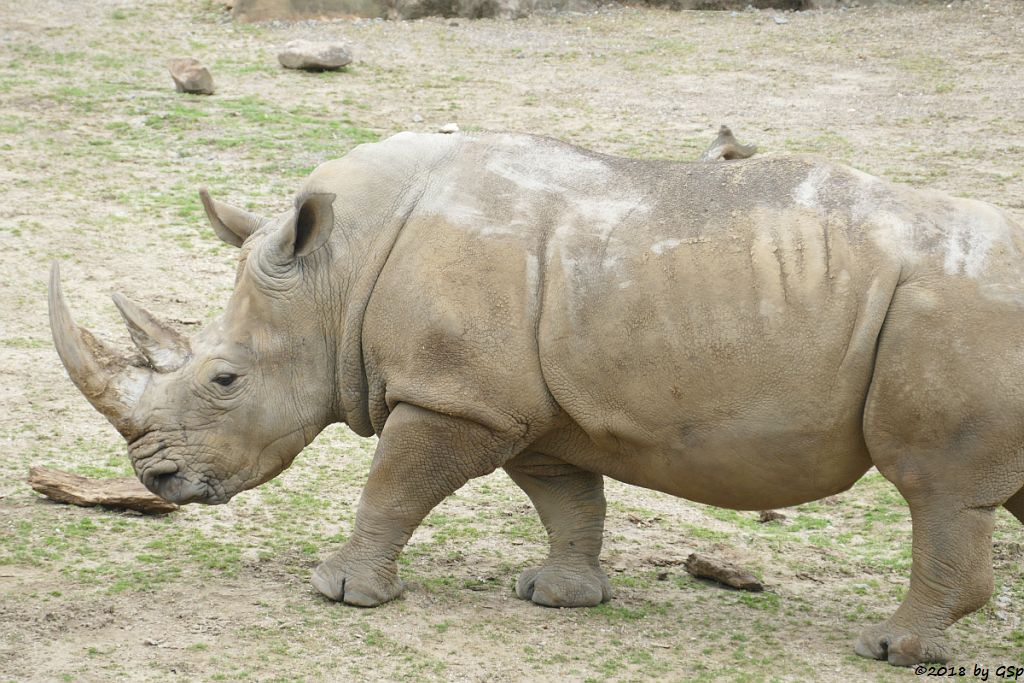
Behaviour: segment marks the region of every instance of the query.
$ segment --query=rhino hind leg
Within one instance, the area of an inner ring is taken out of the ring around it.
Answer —
[[[909,591],[892,618],[863,631],[855,644],[855,652],[863,657],[885,660],[896,666],[911,666],[921,663],[940,663],[950,661],[951,651],[943,634],[947,627],[962,617],[980,608],[988,601],[993,589],[991,550],[994,508],[935,510],[930,503],[912,502],[913,534],[913,559]]]
[[[993,590],[992,541],[996,507],[1006,505],[1018,518],[1024,510],[1024,497],[1019,492],[1024,484],[1024,411],[1014,379],[1024,374],[1024,364],[1015,367],[1017,330],[1021,321],[1011,316],[992,316],[983,306],[964,305],[963,294],[950,287],[929,292],[918,286],[897,290],[879,344],[875,367],[863,419],[865,440],[874,464],[908,501],[912,519],[912,563],[909,589],[902,603],[889,619],[864,631],[854,645],[857,654],[902,666],[947,661],[952,655],[944,636],[947,627],[986,604]],[[950,302],[952,312],[936,311],[936,302]],[[972,331],[966,340],[963,330]]]
[[[403,589],[397,571],[397,558],[410,537],[426,515],[439,503],[472,478],[489,474],[512,455],[510,440],[481,425],[402,403],[390,415],[379,439],[367,482],[361,496],[352,533],[344,546],[318,566],[311,579],[313,586],[327,598],[355,606],[373,607],[398,597]]]
[[[549,535],[549,555],[542,566],[525,569],[517,581],[516,591],[519,598],[549,607],[577,607],[594,606],[611,599],[611,585],[599,563],[605,514],[605,502],[602,476],[582,470],[557,459],[535,453],[525,453],[505,464],[506,471],[531,499]]]

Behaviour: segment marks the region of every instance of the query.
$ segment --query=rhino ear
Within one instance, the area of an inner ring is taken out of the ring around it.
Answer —
[[[199,192],[205,211],[213,229],[221,240],[233,246],[240,247],[249,236],[265,223],[266,219],[260,216],[215,200],[210,195],[206,189],[202,188]]]
[[[306,193],[297,198],[294,214],[276,232],[270,245],[273,261],[278,265],[284,266],[292,263],[296,258],[305,256],[317,250],[330,238],[334,225],[334,216],[333,205],[336,195],[331,193]]]

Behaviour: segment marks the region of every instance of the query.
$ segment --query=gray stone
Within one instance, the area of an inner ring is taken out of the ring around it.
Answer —
[[[250,22],[276,20],[295,20],[349,17],[382,18],[387,16],[387,8],[384,0],[235,0],[233,16],[237,21]]]
[[[351,17],[404,19],[414,19],[430,16],[478,18],[521,18],[536,12],[567,11],[590,11],[605,4],[607,0],[235,0],[233,15],[238,21],[286,21]],[[895,4],[925,3],[930,0],[642,0],[639,4],[679,10],[743,10],[749,7],[756,9],[801,10],[873,5],[882,3]]]
[[[449,122],[442,126],[438,131],[439,133],[448,134],[458,133],[460,129],[457,123],[453,122]]]
[[[278,55],[278,59],[282,66],[287,68],[318,71],[339,69],[351,63],[353,59],[348,48],[340,43],[326,43],[301,40],[289,41]]]
[[[169,61],[168,68],[178,92],[193,94],[213,95],[214,91],[213,79],[208,69],[197,60],[192,58],[177,58]]]

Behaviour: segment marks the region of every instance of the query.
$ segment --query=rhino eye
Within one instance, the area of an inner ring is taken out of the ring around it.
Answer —
[[[217,384],[226,387],[231,385],[237,378],[237,374],[227,373],[222,373],[214,377],[212,381]]]

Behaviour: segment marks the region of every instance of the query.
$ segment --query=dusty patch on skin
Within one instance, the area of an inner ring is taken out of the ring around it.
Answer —
[[[661,240],[651,245],[650,250],[653,254],[660,255],[677,247],[682,243],[682,240],[676,239],[664,239],[666,240]]]
[[[969,202],[959,201],[957,207],[963,206],[964,210],[950,228],[945,246],[946,252],[944,267],[947,274],[961,273],[969,277],[977,277],[983,273],[991,251],[998,246],[1005,250],[1009,249],[1014,253],[1010,229],[1001,213],[989,206],[976,202]]]
[[[810,209],[820,210],[821,207],[818,201],[818,193],[821,187],[828,179],[831,171],[827,168],[819,167],[811,171],[803,182],[794,190],[793,195],[794,200],[800,205]]]

